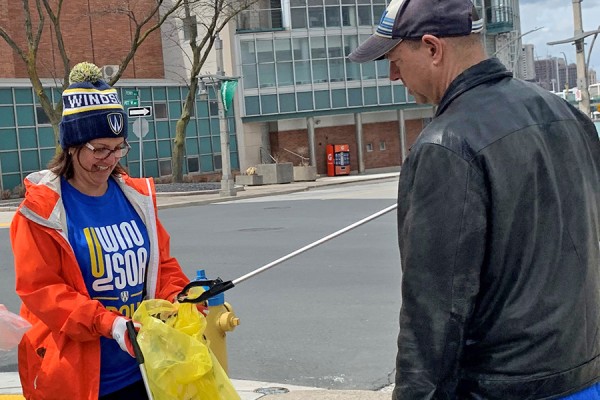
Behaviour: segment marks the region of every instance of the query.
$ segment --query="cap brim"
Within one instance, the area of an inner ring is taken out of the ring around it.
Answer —
[[[402,41],[402,39],[390,39],[375,35],[372,35],[352,52],[348,57],[352,61],[358,63],[362,63],[381,59]]]

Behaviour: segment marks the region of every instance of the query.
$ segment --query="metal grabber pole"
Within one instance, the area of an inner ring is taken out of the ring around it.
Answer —
[[[219,278],[214,280],[200,281],[192,281],[186,286],[178,296],[178,302],[190,302],[197,303],[205,301],[212,297],[229,289],[240,283],[257,275],[271,268],[306,251],[324,243],[383,215],[397,208],[397,204],[394,204],[354,223],[322,238],[280,258],[236,279],[232,281],[223,281]],[[187,293],[190,288],[196,286],[210,287],[198,297],[191,299],[187,298]]]

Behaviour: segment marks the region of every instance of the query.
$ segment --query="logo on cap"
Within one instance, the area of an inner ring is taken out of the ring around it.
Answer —
[[[111,130],[114,134],[118,136],[122,131],[124,126],[123,119],[123,115],[120,113],[111,113],[107,115],[108,123]]]

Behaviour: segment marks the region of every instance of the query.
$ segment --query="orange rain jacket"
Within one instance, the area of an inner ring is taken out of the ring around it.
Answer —
[[[111,338],[112,321],[120,314],[109,311],[99,302],[90,298],[73,250],[68,241],[65,211],[61,198],[60,177],[47,170],[29,174],[25,181],[26,196],[14,217],[10,231],[16,270],[16,291],[22,300],[21,315],[31,323],[32,327],[25,335],[19,346],[18,353],[19,372],[24,394],[27,399],[53,400],[60,399],[97,400],[99,391],[100,359],[100,336]],[[175,258],[171,257],[169,236],[158,220],[154,185],[152,179],[137,179],[124,175],[115,179],[146,225],[150,239],[150,254],[146,282],[147,297],[172,300],[189,281]]]

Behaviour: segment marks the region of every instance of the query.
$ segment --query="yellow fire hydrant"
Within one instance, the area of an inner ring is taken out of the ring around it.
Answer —
[[[224,293],[221,293],[208,300],[208,307],[209,311],[207,317],[207,326],[205,330],[205,335],[209,342],[209,346],[225,372],[228,373],[228,362],[226,342],[226,332],[231,331],[240,324],[239,318],[235,314],[231,305],[224,301]],[[204,270],[198,270],[196,280],[207,280]]]

